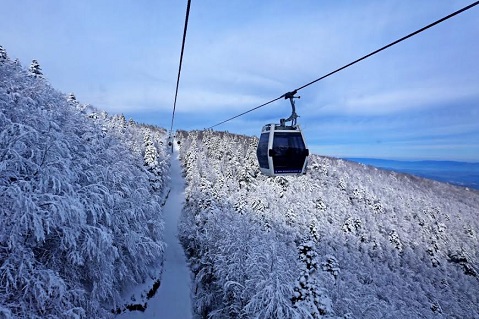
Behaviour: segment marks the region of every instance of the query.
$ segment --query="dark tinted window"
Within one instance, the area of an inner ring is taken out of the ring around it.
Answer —
[[[273,149],[282,149],[286,148],[293,149],[305,149],[305,145],[300,132],[275,132],[274,135],[273,145]]]
[[[301,173],[306,158],[305,145],[300,132],[275,132],[273,143],[273,157],[274,173]]]
[[[257,156],[259,164],[261,168],[269,169],[268,156],[268,151],[269,133],[263,133],[261,135],[257,150]]]

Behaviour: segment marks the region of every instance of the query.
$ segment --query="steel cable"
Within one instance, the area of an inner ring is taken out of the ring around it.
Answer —
[[[279,97],[256,107],[209,127],[208,129],[218,126],[260,108],[278,100],[282,98],[287,94],[296,93],[302,89],[315,83],[336,73],[372,56],[407,39],[424,31],[469,9],[479,4],[479,0],[442,18],[432,23],[405,36],[386,45],[364,56],[333,71],[310,82],[304,85],[299,87],[293,91],[282,95]]]
[[[184,29],[180,57],[178,73],[177,78],[175,95],[173,109],[171,122],[170,131],[170,135],[172,134],[175,115],[177,99],[179,86],[183,58],[185,45],[187,31],[189,15],[190,10],[191,0],[188,0],[185,18]]]

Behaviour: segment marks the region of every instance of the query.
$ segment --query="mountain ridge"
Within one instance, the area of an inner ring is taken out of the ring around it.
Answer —
[[[374,166],[379,168],[401,172],[415,175],[448,183],[459,186],[479,189],[479,162],[468,162],[441,160],[437,161],[433,160],[403,161],[405,160],[393,160],[373,158],[343,158],[346,160]]]

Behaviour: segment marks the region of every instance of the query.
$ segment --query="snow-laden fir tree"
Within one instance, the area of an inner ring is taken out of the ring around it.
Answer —
[[[68,104],[75,108],[79,109],[81,110],[82,108],[80,104],[77,100],[75,95],[73,94],[75,93],[71,93],[67,96],[67,100]]]
[[[123,288],[145,281],[156,273],[163,257],[161,197],[148,188],[151,174],[142,166],[144,149],[135,149],[143,145],[143,129],[137,126],[129,127],[121,134],[115,129],[116,121],[102,113],[94,119],[70,106],[65,95],[53,89],[44,79],[31,76],[17,65],[8,61],[0,64],[0,304],[0,318],[114,318],[111,309],[121,307]],[[159,141],[164,134],[162,130],[150,133]],[[165,153],[160,151],[160,158],[166,158]],[[166,167],[165,160],[159,164]]]
[[[144,150],[145,148],[144,157],[144,164],[152,175],[149,179],[152,186],[153,190],[157,190],[161,189],[162,185],[162,180],[161,176],[163,172],[160,167],[158,160],[159,157],[157,149],[155,146],[151,136],[149,133],[144,135]]]
[[[0,47],[0,62],[5,62],[3,61],[7,60],[8,57],[7,56],[6,50],[1,46]]]
[[[293,296],[291,300],[294,306],[306,308],[312,317],[316,319],[320,318],[325,315],[333,315],[332,302],[324,288],[322,288],[317,278],[317,274],[320,264],[318,256],[315,250],[315,243],[311,240],[304,240],[298,247],[299,255],[299,259],[301,263],[301,272],[296,285]]]
[[[146,167],[147,166],[150,168],[154,168],[157,164],[157,153],[156,148],[155,148],[150,134],[145,134],[144,139],[145,151],[144,158]]]
[[[43,74],[40,66],[37,60],[33,59],[31,64],[29,68],[29,73],[35,77],[43,77]]]
[[[67,101],[70,102],[77,102],[76,95],[75,97],[74,93],[70,93],[67,98]]]

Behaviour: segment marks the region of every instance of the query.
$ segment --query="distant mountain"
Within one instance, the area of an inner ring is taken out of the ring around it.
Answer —
[[[475,163],[451,161],[402,161],[366,158],[344,158],[348,160],[389,170],[406,173],[426,178],[448,183],[461,186],[479,189],[479,163]]]

